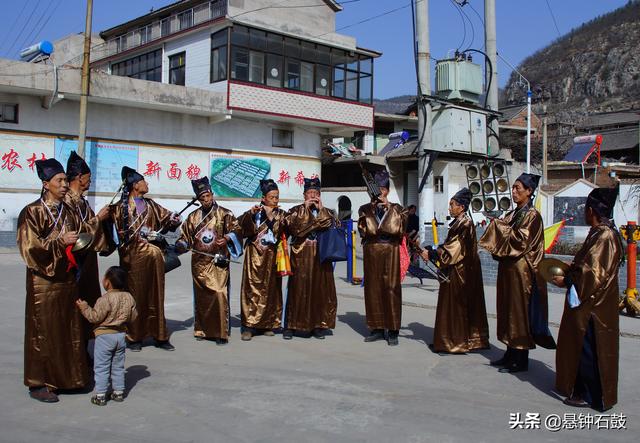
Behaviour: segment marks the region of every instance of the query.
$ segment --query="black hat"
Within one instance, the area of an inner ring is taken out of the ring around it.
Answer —
[[[212,190],[208,176],[203,177],[198,179],[191,180],[192,187],[197,198],[205,192],[212,192]]]
[[[278,186],[277,185],[273,179],[263,179],[265,180],[260,180],[260,188],[263,196],[266,196],[270,191],[274,190],[278,190]]]
[[[390,179],[389,178],[389,174],[386,170],[382,170],[375,173],[374,180],[378,185],[380,187],[389,188]]]
[[[67,162],[66,174],[68,179],[71,180],[78,176],[85,174],[92,173],[88,165],[83,158],[78,155],[75,151],[71,151],[70,155]]]
[[[47,181],[51,180],[54,176],[60,173],[65,173],[63,166],[57,160],[53,158],[42,160],[36,160],[35,162],[37,174],[41,181]]]
[[[515,181],[520,181],[525,188],[530,189],[533,193],[537,188],[541,177],[542,176],[528,173],[522,173]]]
[[[451,198],[459,204],[465,207],[465,210],[468,209],[470,203],[473,196],[473,195],[469,189],[465,187],[461,189]]]
[[[606,217],[608,219],[612,219],[615,205],[619,191],[619,187],[617,186],[614,188],[596,188],[591,191],[587,198],[586,207],[590,207],[602,217]]]
[[[321,187],[321,183],[319,178],[315,177],[313,178],[304,178],[304,192],[305,192],[310,189],[314,189],[320,191]]]
[[[121,172],[121,177],[125,185],[130,188],[136,183],[145,179],[143,176],[133,169],[123,165]]]

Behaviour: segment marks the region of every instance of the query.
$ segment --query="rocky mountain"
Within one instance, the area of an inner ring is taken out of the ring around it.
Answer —
[[[558,121],[580,124],[587,114],[625,109],[640,109],[640,1],[635,0],[607,14],[597,17],[565,35],[546,47],[538,51],[523,61],[518,68],[531,83],[535,102],[547,104],[550,116]],[[526,100],[523,87],[518,84],[518,77],[514,72],[501,95],[501,105],[517,104]]]

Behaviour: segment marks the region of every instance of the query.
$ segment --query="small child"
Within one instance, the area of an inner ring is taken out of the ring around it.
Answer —
[[[95,394],[91,399],[91,403],[101,406],[106,405],[106,396],[109,385],[109,375],[111,379],[113,391],[111,395],[112,400],[118,402],[124,401],[125,378],[125,352],[126,344],[125,339],[127,323],[135,320],[137,316],[134,299],[127,290],[127,273],[122,267],[113,266],[106,271],[102,284],[107,292],[100,297],[92,308],[83,300],[79,299],[75,302],[82,314],[89,322],[97,325],[94,330],[95,340],[94,359]]]

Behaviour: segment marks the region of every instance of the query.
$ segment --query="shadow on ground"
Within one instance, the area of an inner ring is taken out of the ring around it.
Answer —
[[[350,327],[357,333],[364,337],[369,336],[369,330],[366,324],[366,316],[359,313],[351,311],[346,313],[342,315],[338,315],[338,320],[341,322],[346,324]]]

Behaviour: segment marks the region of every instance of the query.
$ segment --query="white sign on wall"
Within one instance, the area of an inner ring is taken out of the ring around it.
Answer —
[[[159,194],[192,196],[193,192],[190,180],[203,177],[209,175],[209,152],[203,151],[182,149],[153,148],[141,146],[139,150],[137,171],[144,176],[149,185],[149,193],[154,194]]]
[[[41,187],[41,182],[36,174],[35,162],[37,160],[54,157],[54,140],[51,138],[17,135],[19,134],[0,134],[0,188],[11,188],[23,190],[39,190]]]

